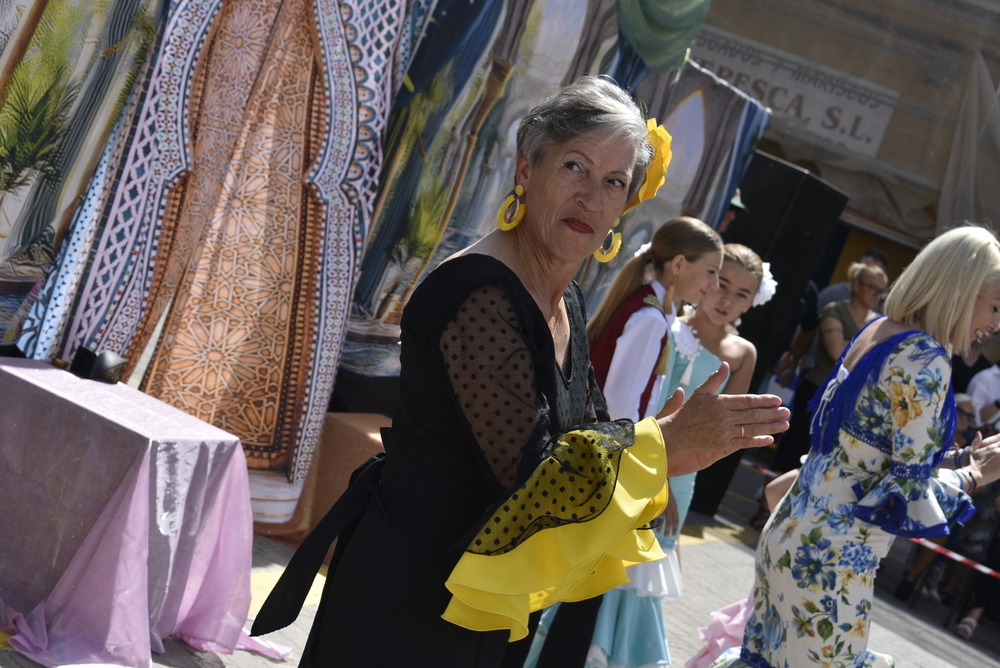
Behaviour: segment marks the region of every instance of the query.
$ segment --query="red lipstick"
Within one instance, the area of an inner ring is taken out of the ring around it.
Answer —
[[[562,219],[564,223],[573,230],[582,234],[594,234],[594,229],[584,221],[577,218],[570,217]]]

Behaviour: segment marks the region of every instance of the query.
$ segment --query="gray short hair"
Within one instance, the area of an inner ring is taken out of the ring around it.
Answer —
[[[547,98],[521,120],[517,133],[517,153],[535,164],[549,146],[563,143],[579,137],[594,134],[626,139],[634,146],[636,158],[630,181],[627,202],[631,200],[641,184],[653,151],[646,141],[647,132],[645,120],[637,104],[610,78],[584,75]]]

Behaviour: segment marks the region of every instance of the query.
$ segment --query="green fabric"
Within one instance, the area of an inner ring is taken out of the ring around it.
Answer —
[[[688,50],[700,25],[709,11],[711,0],[617,0],[617,11],[620,34],[645,63],[652,72],[662,73],[675,69],[685,61]]]
[[[821,323],[823,318],[830,317],[837,319],[842,324],[844,340],[849,342],[860,329],[849,309],[849,300],[827,304],[820,315]],[[820,387],[835,365],[836,360],[831,357],[822,341],[822,327],[821,325],[817,341],[816,362],[813,368],[806,374],[805,379]]]

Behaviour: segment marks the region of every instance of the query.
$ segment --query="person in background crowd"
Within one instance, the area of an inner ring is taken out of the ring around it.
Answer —
[[[849,300],[853,294],[852,281],[849,275],[847,280],[831,284],[819,292],[818,308],[821,312],[827,303]],[[881,250],[877,248],[868,248],[858,261],[863,265],[879,267],[884,273],[888,274],[889,264],[887,255]]]
[[[989,425],[993,427],[1000,416],[1000,379],[1000,364],[995,364],[975,374],[969,383],[968,390],[976,409],[975,425]]]
[[[954,354],[952,360],[952,381],[956,392],[967,393],[969,385],[975,375],[991,366],[991,356],[995,356],[998,341],[996,336],[992,336],[981,346],[977,345],[964,354]]]
[[[730,201],[730,204],[719,225],[717,230],[720,235],[725,233],[732,222],[741,214],[748,215],[749,211],[745,204],[742,202],[740,190],[738,187]]]
[[[801,366],[801,374],[807,373],[815,363],[815,345],[820,315],[827,304],[839,301],[845,301],[851,298],[851,281],[849,280],[830,284],[816,295],[815,319],[804,315],[796,329],[788,350],[779,359],[773,371],[780,377],[783,386],[788,385],[795,370]],[[878,248],[868,248],[858,262],[870,266],[879,266],[887,275],[889,270],[888,256]],[[810,280],[810,284],[814,290],[816,286]],[[806,294],[811,289],[807,285]]]
[[[982,559],[983,565],[994,570],[1000,571],[1000,533],[997,528],[1000,523],[1000,483],[994,483],[981,503],[977,503],[977,517],[982,516],[974,528],[971,523],[969,528],[977,529],[976,535],[981,537],[980,548],[975,554],[969,554],[969,549],[961,553],[977,561]],[[991,609],[994,616],[1000,612],[1000,581],[984,573],[974,572],[965,574],[974,578],[971,589],[972,597],[961,620],[952,628],[956,634],[966,639],[971,638],[975,631],[983,614]]]

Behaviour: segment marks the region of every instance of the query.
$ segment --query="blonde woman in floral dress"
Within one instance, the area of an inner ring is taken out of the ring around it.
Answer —
[[[894,536],[931,537],[947,534],[949,522],[967,519],[973,511],[967,492],[1000,477],[1000,437],[975,442],[962,467],[954,470],[936,468],[952,443],[956,420],[949,358],[1000,328],[1000,245],[992,231],[967,225],[946,232],[925,247],[892,288],[885,304],[885,316],[864,328],[846,348],[813,403],[812,450],[795,483],[779,503],[762,534],[757,548],[756,580],[742,647],[728,651],[712,667],[797,668],[814,665],[829,668],[894,667],[892,658],[867,649],[875,572]]]

